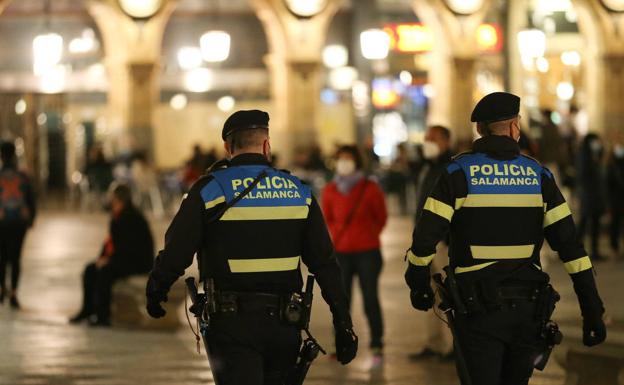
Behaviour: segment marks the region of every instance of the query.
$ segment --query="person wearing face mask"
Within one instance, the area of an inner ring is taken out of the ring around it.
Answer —
[[[232,114],[224,123],[221,136],[229,159],[215,163],[190,189],[165,235],[165,245],[156,258],[146,287],[147,311],[154,318],[163,317],[167,312],[162,306],[172,285],[192,263],[196,254],[200,279],[204,284],[204,294],[214,289],[214,300],[207,301],[201,329],[216,384],[239,385],[284,384],[296,365],[302,345],[301,332],[307,328],[301,320],[308,317],[301,302],[303,282],[301,274],[301,261],[306,265],[317,281],[333,316],[337,359],[343,364],[349,363],[357,353],[358,340],[353,330],[346,294],[342,282],[340,269],[333,252],[332,243],[320,208],[309,187],[287,171],[273,168],[270,164],[272,158],[269,134],[269,114],[259,110],[242,110]]]
[[[438,125],[427,128],[422,148],[423,156],[425,160],[416,184],[417,211],[415,217],[415,224],[421,215],[429,193],[433,188],[437,180],[452,159],[451,144],[451,133],[448,128]],[[452,337],[448,328],[442,324],[432,311],[426,314],[427,321],[425,346],[420,352],[409,355],[410,360],[417,360],[436,357],[445,360],[452,359]],[[437,246],[436,256],[432,263],[432,270],[438,274],[448,262],[448,242],[445,240]]]
[[[606,200],[607,200],[605,171],[603,164],[603,159],[604,151],[602,142],[598,134],[590,133],[583,139],[577,159],[576,169],[577,169],[577,192],[580,204],[581,217],[578,228],[578,235],[581,240],[585,237],[588,229],[589,231],[591,246],[591,252],[590,256],[595,262],[606,259],[601,255],[599,247],[600,229],[600,221],[606,209]]]
[[[600,344],[606,339],[606,328],[602,319],[604,308],[596,287],[592,264],[581,242],[577,239],[571,212],[550,171],[535,160],[520,153],[518,142],[520,135],[519,119],[520,98],[512,94],[497,92],[486,96],[477,103],[471,117],[481,137],[474,142],[472,151],[459,155],[445,168],[429,194],[415,228],[412,243],[406,254],[407,266],[405,280],[410,289],[410,299],[414,308],[425,312],[434,306],[435,298],[431,283],[430,271],[438,243],[449,237],[449,262],[443,291],[453,293],[446,298],[454,311],[450,313],[454,335],[455,356],[462,384],[497,385],[527,385],[540,356],[550,340],[543,337],[551,329],[547,327],[557,296],[540,264],[540,250],[545,238],[558,254],[573,282],[583,318],[583,343],[588,346]]]
[[[611,248],[616,256],[623,257],[620,253],[620,247],[622,223],[624,219],[624,203],[622,199],[624,196],[624,143],[621,141],[617,141],[613,148],[609,161],[607,172],[607,182],[611,212],[610,237]]]
[[[357,275],[362,294],[371,337],[369,345],[373,354],[373,365],[379,365],[383,357],[383,321],[378,292],[378,283],[383,264],[380,249],[380,235],[386,223],[387,215],[384,194],[376,182],[367,179],[363,171],[363,161],[357,146],[343,146],[336,152],[335,175],[334,180],[325,187],[322,193],[322,206],[326,221],[334,243],[337,257],[341,267],[348,297],[351,298],[353,280]]]

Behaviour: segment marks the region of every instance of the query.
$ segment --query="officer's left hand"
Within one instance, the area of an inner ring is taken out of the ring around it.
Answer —
[[[355,357],[357,353],[358,347],[358,337],[354,332],[352,328],[336,327],[335,332],[336,358],[341,364],[345,365],[352,361]]]
[[[410,290],[410,299],[413,307],[418,310],[426,311],[432,308],[435,302],[435,297],[433,291],[430,286],[421,289],[415,290]]]
[[[162,306],[160,302],[157,302],[148,300],[146,308],[148,313],[152,318],[156,318],[157,319],[162,317],[166,315],[166,311]]]
[[[584,317],[583,322],[583,344],[589,347],[597,345],[603,342],[606,338],[606,327],[604,322],[601,317]]]

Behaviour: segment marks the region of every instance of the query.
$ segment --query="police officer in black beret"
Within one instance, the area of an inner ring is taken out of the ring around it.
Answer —
[[[165,245],[156,258],[147,287],[147,310],[152,317],[158,318],[166,314],[160,303],[167,301],[167,293],[172,285],[193,262],[193,257],[197,252],[201,280],[214,282],[216,303],[207,338],[213,374],[216,382],[221,385],[283,384],[284,380],[295,364],[301,341],[299,328],[285,320],[284,307],[296,292],[300,292],[303,284],[299,264],[304,262],[316,278],[333,315],[338,360],[343,364],[349,363],[357,353],[357,338],[352,328],[348,302],[330,238],[320,208],[309,187],[287,172],[270,167],[269,115],[261,110],[236,111],[224,124],[222,135],[229,160],[214,167],[191,188],[165,235]]]
[[[539,257],[544,238],[559,255],[573,282],[583,318],[583,343],[589,347],[605,341],[606,331],[602,316],[605,310],[595,285],[592,264],[583,246],[577,239],[570,209],[558,188],[551,172],[532,158],[521,155],[517,142],[520,137],[520,98],[509,93],[497,92],[485,96],[476,106],[471,117],[481,137],[474,142],[472,151],[458,156],[448,165],[428,197],[413,234],[413,242],[405,257],[409,262],[405,277],[411,292],[411,302],[416,309],[426,311],[434,305],[434,294],[431,288],[429,266],[436,251],[436,244],[450,233],[449,258],[445,287],[453,301],[456,351],[459,372],[463,384],[486,385],[514,385],[527,384],[532,372],[559,334],[550,319],[558,295],[550,285],[548,275],[542,271]]]

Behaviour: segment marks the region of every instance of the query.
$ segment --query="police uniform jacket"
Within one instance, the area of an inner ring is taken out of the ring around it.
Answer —
[[[558,188],[550,171],[531,158],[520,154],[518,144],[509,136],[487,136],[476,141],[473,146],[473,151],[457,156],[445,169],[425,203],[423,212],[413,234],[413,243],[406,256],[409,262],[405,278],[412,291],[429,284],[429,266],[435,255],[436,244],[450,234],[449,252],[450,266],[456,274],[458,281],[472,282],[488,280],[496,282],[508,279],[523,280],[548,281],[548,277],[541,269],[539,257],[544,238],[559,255],[572,279],[584,314],[602,314],[603,310],[594,282],[592,264],[576,235],[575,227],[569,207]]]
[[[151,275],[157,287],[150,289],[166,293],[176,279],[184,274],[184,270],[192,263],[194,254],[198,252],[201,279],[214,278],[216,291],[256,292],[286,294],[301,290],[303,284],[300,269],[300,262],[305,263],[311,273],[315,275],[323,294],[333,313],[335,322],[351,323],[348,313],[348,304],[330,238],[320,208],[309,187],[287,172],[271,168],[262,154],[242,154],[232,159],[228,167],[211,171],[193,185],[166,233],[164,249],[157,255]],[[263,170],[266,174],[249,194],[223,213],[224,205],[245,190]]]

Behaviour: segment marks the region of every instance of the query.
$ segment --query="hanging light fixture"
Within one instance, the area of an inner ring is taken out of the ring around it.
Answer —
[[[50,22],[51,4],[50,0],[47,0],[45,4],[46,26],[46,32],[37,36],[33,40],[33,72],[37,75],[41,75],[51,70],[61,62],[63,51],[63,39],[61,35],[53,32],[49,32],[50,28]]]
[[[370,29],[363,31],[360,35],[360,41],[362,54],[366,59],[375,60],[385,59],[388,55],[390,47],[390,36],[383,30],[375,28],[376,29]]]
[[[541,57],[543,57],[546,49],[546,37],[544,32],[540,30],[536,29],[529,29],[518,32],[517,38],[518,40],[518,47],[520,51],[521,56],[535,59]]]
[[[223,62],[229,57],[231,40],[229,33],[218,30],[212,30],[214,31],[209,31],[203,34],[200,39],[200,46],[203,59],[208,62]]]

